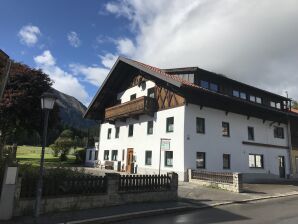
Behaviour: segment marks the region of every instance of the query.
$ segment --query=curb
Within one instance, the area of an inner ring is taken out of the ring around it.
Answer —
[[[280,198],[298,195],[298,191],[293,193],[281,194],[263,197],[241,200],[237,201],[221,202],[208,205],[198,206],[182,206],[171,208],[158,209],[146,211],[136,212],[127,213],[118,215],[114,215],[96,218],[85,219],[81,220],[65,222],[63,223],[58,223],[61,224],[79,224],[98,223],[96,224],[102,223],[106,223],[120,221],[127,220],[135,218],[145,217],[153,215],[166,214],[177,212],[187,211],[199,209],[203,209],[217,207],[226,205],[237,204],[243,204],[255,201],[258,201],[271,199]]]

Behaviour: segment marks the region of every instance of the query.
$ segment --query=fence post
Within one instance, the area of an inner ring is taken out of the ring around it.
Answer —
[[[188,174],[188,182],[191,182],[192,178],[192,170],[190,169],[187,170]]]
[[[12,218],[14,209],[14,205],[15,193],[17,182],[18,172],[18,168],[17,166],[13,167],[7,166],[5,168],[3,183],[1,187],[2,187],[2,191],[0,201],[0,220],[8,220]]]
[[[118,193],[120,178],[120,174],[116,173],[106,173],[107,181],[107,191],[108,195],[113,195]]]
[[[240,173],[233,173],[233,183],[234,191],[238,192],[238,193],[242,192],[243,187],[242,174]]]
[[[178,187],[178,174],[174,172],[169,172],[168,175],[169,176],[171,180],[170,185],[170,190],[173,191],[177,191]]]

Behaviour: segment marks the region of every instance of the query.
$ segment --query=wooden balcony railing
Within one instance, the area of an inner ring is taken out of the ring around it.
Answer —
[[[156,99],[145,96],[132,100],[109,108],[106,108],[105,113],[105,119],[108,120],[112,121],[118,119],[131,117],[136,116],[143,114],[146,114],[153,115],[155,111],[156,113],[157,107]]]

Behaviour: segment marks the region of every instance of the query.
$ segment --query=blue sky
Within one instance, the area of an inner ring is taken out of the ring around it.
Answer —
[[[35,68],[40,68],[55,81],[54,88],[73,96],[88,105],[118,56],[123,55],[161,68],[195,66],[226,75],[240,81],[283,95],[288,91],[291,98],[298,99],[298,62],[298,1],[294,0],[281,1],[277,0],[229,0],[225,1],[217,0],[161,0],[157,1],[137,0],[87,0],[1,0],[0,29],[0,47],[13,59],[24,63]]]

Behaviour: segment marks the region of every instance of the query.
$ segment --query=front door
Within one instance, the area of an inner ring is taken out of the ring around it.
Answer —
[[[132,148],[128,148],[127,151],[127,161],[126,172],[127,172],[131,173],[132,169],[133,161],[133,150]]]
[[[284,156],[280,156],[278,157],[279,167],[279,174],[280,178],[285,178],[285,158]]]

